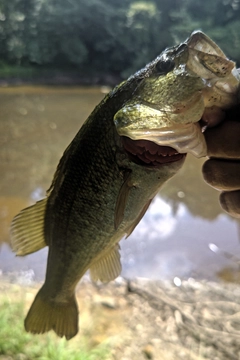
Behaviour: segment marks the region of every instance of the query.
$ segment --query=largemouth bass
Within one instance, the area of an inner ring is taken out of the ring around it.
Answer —
[[[199,157],[205,156],[207,151],[205,141],[199,121],[218,114],[219,109],[224,109],[236,103],[239,78],[234,62],[230,61],[213,41],[201,32],[194,32],[183,44],[167,49],[148,65],[111,91],[94,110],[63,154],[58,166],[51,187],[47,192],[46,198],[23,210],[14,218],[11,228],[11,242],[13,251],[22,256],[32,253],[46,246],[49,250],[45,283],[39,291],[25,319],[25,329],[33,333],[43,333],[53,329],[57,335],[71,339],[78,331],[78,309],[75,297],[75,287],[86,271],[90,269],[91,278],[95,281],[107,282],[116,278],[121,272],[119,241],[125,236],[129,236],[139,222],[162,185],[182,167],[187,152]]]

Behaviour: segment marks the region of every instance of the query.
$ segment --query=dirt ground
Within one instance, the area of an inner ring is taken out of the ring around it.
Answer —
[[[213,360],[240,360],[240,288],[235,284],[224,284],[205,282],[198,282],[193,279],[183,282],[177,279],[175,284],[150,281],[142,278],[130,281],[120,278],[106,285],[96,285],[84,279],[77,288],[77,295],[80,313],[80,332],[71,342],[76,345],[82,335],[88,340],[88,347],[92,348],[104,342],[110,347],[110,360],[144,360],[148,359],[161,360],[200,360],[204,359]],[[40,285],[24,286],[17,284],[12,284],[8,281],[1,281],[1,294],[6,294],[11,300],[21,299],[25,300],[25,307],[27,311]]]

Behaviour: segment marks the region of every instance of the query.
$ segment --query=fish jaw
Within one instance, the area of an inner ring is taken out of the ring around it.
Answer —
[[[148,140],[160,146],[171,147],[181,154],[189,153],[198,158],[203,157],[207,155],[207,149],[205,139],[198,121],[199,121],[204,111],[204,106],[203,97],[196,92],[193,97],[180,106],[175,107],[174,112],[168,111],[162,111],[148,106],[144,104],[139,104],[127,105],[116,114],[114,118],[115,124],[119,135],[127,137],[133,140]],[[188,122],[189,117],[193,122],[191,123]]]
[[[207,156],[207,149],[206,142],[201,129],[199,123],[189,124],[152,130],[148,131],[136,131],[130,133],[132,134],[126,134],[122,133],[123,136],[127,136],[133,140],[147,140],[164,147],[170,147],[176,150],[180,154],[184,154],[189,153],[198,158]]]
[[[157,167],[155,168],[161,167],[164,165],[169,165],[174,162],[178,162],[184,158],[186,154],[181,154],[174,149],[168,146],[159,146],[154,142],[146,140],[133,140],[128,137],[123,136],[122,139],[123,146],[125,150],[129,156],[130,160],[134,161],[135,163],[149,167]]]
[[[201,126],[197,123],[210,117],[210,122],[216,122],[216,115],[221,114],[217,109],[226,109],[236,104],[239,100],[239,88],[240,76],[233,61],[229,60],[218,46],[208,37],[203,33],[198,31],[193,33],[184,43],[166,50],[146,68],[150,70],[148,76],[143,79],[142,83],[130,99],[114,116],[114,122],[119,135],[128,137],[133,140],[146,140],[151,141],[161,146],[169,146],[181,153],[189,153],[199,158],[207,155],[207,149]],[[158,75],[155,70],[158,63],[163,63],[169,58],[175,65],[171,71]]]
[[[228,108],[236,104],[237,100],[237,94],[239,86],[240,78],[239,72],[237,71],[235,62],[228,59],[224,53],[213,40],[212,40],[203,33],[199,31],[193,33],[186,42],[189,54],[186,64],[186,68],[202,78],[205,81],[206,85],[203,90],[203,95],[205,107],[216,106],[223,108]]]

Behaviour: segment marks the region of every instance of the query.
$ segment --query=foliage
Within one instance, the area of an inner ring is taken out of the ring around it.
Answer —
[[[7,300],[0,304],[0,358],[2,354],[11,357],[14,359],[22,358],[20,354],[24,354],[24,359],[39,360],[91,360],[106,359],[109,352],[107,348],[103,345],[95,348],[89,351],[86,350],[86,346],[82,344],[77,349],[64,339],[58,339],[52,334],[48,334],[37,336],[32,335],[26,332],[23,328],[23,303],[14,303]]]
[[[81,71],[90,68],[96,71],[121,75],[125,77],[139,68],[159,54],[165,47],[170,46],[183,40],[195,29],[201,29],[214,39],[224,49],[228,56],[240,62],[240,0],[210,0],[205,2],[192,0],[124,0],[118,1],[106,0],[0,0],[0,61],[11,64],[43,66],[72,67]]]
[[[199,29],[203,31],[215,41],[222,49],[226,53],[228,57],[234,59],[240,65],[240,1],[238,0],[217,0],[205,2],[195,2],[191,0],[184,0],[182,4],[180,11],[173,10],[171,14],[174,24],[171,28],[172,35],[176,43],[178,43],[188,36],[193,30]]]

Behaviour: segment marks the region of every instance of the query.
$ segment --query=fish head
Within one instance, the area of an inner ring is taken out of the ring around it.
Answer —
[[[203,118],[204,113],[210,109],[225,109],[234,105],[237,101],[237,94],[240,79],[234,62],[228,59],[220,48],[208,37],[200,31],[196,31],[181,44],[165,50],[153,61],[133,76],[142,79],[131,95],[114,117],[114,121],[118,134],[133,140],[150,141],[160,146],[171,147],[179,153],[190,153],[197,157],[207,156],[207,148],[199,121]]]

